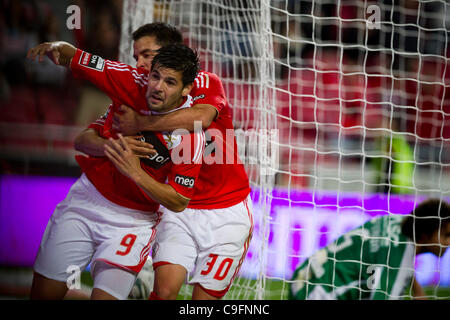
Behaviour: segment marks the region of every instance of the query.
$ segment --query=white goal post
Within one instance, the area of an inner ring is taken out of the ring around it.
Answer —
[[[186,44],[199,51],[203,69],[215,73],[221,78],[231,107],[240,154],[250,178],[255,209],[255,229],[250,249],[239,276],[224,299],[286,299],[293,270],[309,256],[344,233],[379,215],[407,214],[425,198],[434,197],[449,201],[450,194],[450,4],[443,0],[378,0],[349,1],[345,0],[124,0],[122,20],[120,59],[131,65],[131,32],[144,23],[159,21],[168,22],[182,31]],[[450,287],[450,252],[442,257],[418,256],[416,260],[416,276],[431,298],[443,298],[439,288]],[[187,299],[190,295],[190,288],[182,289]]]

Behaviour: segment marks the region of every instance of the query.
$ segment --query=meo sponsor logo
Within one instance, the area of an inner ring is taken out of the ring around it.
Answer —
[[[195,181],[195,179],[194,178],[181,175],[176,175],[175,178],[175,182],[180,185],[190,188],[193,188]]]

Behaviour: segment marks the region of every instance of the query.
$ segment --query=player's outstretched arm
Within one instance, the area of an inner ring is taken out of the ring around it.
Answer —
[[[61,41],[49,42],[42,43],[30,49],[27,55],[28,59],[42,61],[46,54],[55,64],[63,65],[71,69],[73,77],[80,79],[89,81],[109,96],[115,102],[139,108],[135,105],[142,104],[145,97],[142,92],[145,86],[146,72],[141,72],[125,64],[118,62],[107,60],[79,49],[68,43]]]
[[[217,110],[213,106],[204,104],[197,104],[189,108],[182,109],[168,114],[149,117],[148,123],[149,125],[145,130],[149,130],[149,128],[154,131],[172,131],[180,128],[193,132],[195,128],[194,125],[195,122],[201,122],[203,130],[206,130],[217,116]]]
[[[190,200],[177,193],[173,187],[167,184],[161,183],[155,180],[142,169],[139,158],[132,152],[127,141],[119,133],[119,140],[110,139],[111,145],[105,145],[105,154],[121,173],[128,177],[132,180],[154,200],[164,206],[168,209],[175,212],[182,212],[187,206]]]
[[[58,41],[54,42],[45,42],[38,45],[30,49],[27,54],[27,58],[34,61],[37,57],[39,62],[43,62],[44,56],[48,56],[56,65],[60,65],[64,66],[69,67],[71,60],[76,54],[77,48],[69,43],[62,41]]]
[[[126,132],[134,130],[143,131],[173,131],[177,129],[185,129],[191,132],[193,132],[195,128],[194,124],[196,121],[200,121],[202,125],[202,129],[206,130],[217,115],[217,111],[212,105],[198,104],[191,107],[172,112],[168,114],[155,116],[156,115],[148,116],[141,115],[130,108],[122,108],[121,114],[117,113],[114,114],[114,128],[119,131]]]
[[[138,124],[140,131],[173,131],[177,129],[186,129],[192,133],[197,127],[196,122],[201,122],[203,130],[206,130],[217,117],[220,112],[227,105],[223,84],[218,76],[210,73],[200,72],[194,82],[195,85],[191,92],[193,99],[193,103],[192,107],[179,110],[167,114],[148,117],[147,119],[143,119],[142,123]],[[122,121],[119,115],[116,119],[120,127]]]

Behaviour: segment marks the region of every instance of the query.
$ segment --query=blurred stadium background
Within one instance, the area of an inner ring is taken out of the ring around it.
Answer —
[[[277,162],[263,163],[254,159],[248,143],[242,152],[252,183],[255,206],[255,235],[239,280],[227,298],[286,299],[289,278],[294,268],[306,258],[341,234],[375,216],[383,214],[407,214],[421,200],[431,196],[449,200],[450,180],[450,66],[449,59],[450,5],[447,1],[389,0],[373,1],[289,0],[237,1],[132,1],[0,0],[0,243],[0,298],[26,298],[31,282],[31,269],[45,226],[57,203],[62,200],[80,172],[74,158],[73,139],[83,128],[105,112],[110,99],[88,83],[72,79],[68,71],[47,61],[41,64],[25,61],[28,48],[45,41],[63,40],[110,60],[130,60],[124,38],[124,25],[131,29],[136,25],[136,10],[147,10],[140,18],[171,22],[182,30],[187,43],[199,50],[204,68],[221,76],[232,108],[235,127],[245,140],[251,130],[277,130],[276,139],[269,139],[269,144],[277,155]],[[417,278],[432,298],[450,299],[450,252],[441,258],[425,255],[417,257],[416,266]],[[71,14],[66,11],[71,4],[81,8],[81,29],[69,29],[66,23]],[[376,5],[380,14],[380,24],[369,28],[367,22],[373,11],[366,11],[370,5]],[[89,284],[89,273],[84,273],[82,283]],[[273,174],[261,174],[262,167]]]

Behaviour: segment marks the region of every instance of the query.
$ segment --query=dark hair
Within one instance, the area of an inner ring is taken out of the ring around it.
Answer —
[[[182,72],[182,80],[184,85],[192,83],[195,79],[198,73],[200,68],[199,63],[199,59],[196,51],[183,44],[170,44],[159,49],[155,57],[153,58],[151,70],[158,66],[171,69]]]
[[[158,22],[153,22],[155,23],[150,23],[143,25],[136,30],[132,33],[132,37],[133,41],[135,41],[145,36],[154,36],[158,45],[163,46],[174,43],[179,43],[179,44],[183,43],[183,39],[182,35],[180,31],[174,27],[166,23]]]
[[[447,223],[450,223],[450,205],[444,201],[439,199],[430,199],[423,202],[415,208],[403,222],[402,227],[402,233],[412,239],[416,241],[425,235],[429,236]]]

